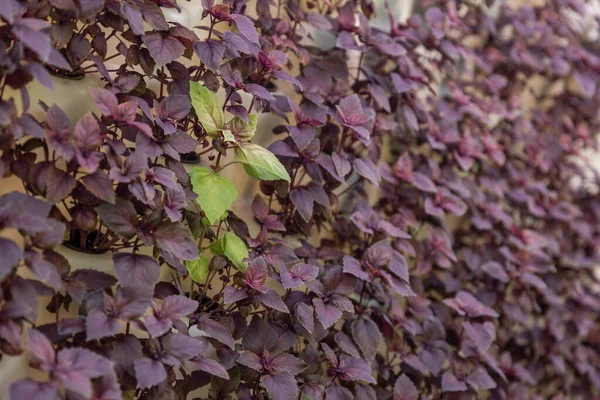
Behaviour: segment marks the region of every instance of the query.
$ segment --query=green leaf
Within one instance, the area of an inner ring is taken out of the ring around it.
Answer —
[[[193,191],[198,195],[197,201],[211,224],[215,224],[220,218],[236,199],[238,195],[236,188],[230,180],[207,168],[201,167],[194,167],[190,173],[190,176],[193,187]]]
[[[243,272],[249,263],[242,261],[249,257],[248,249],[243,241],[239,237],[234,234],[229,232],[225,232],[222,238],[212,243],[210,247],[211,252],[216,255],[223,255],[228,258],[237,269]]]
[[[222,244],[222,239],[218,239],[211,243],[209,247],[209,248],[212,253],[216,256],[223,256],[224,254]]]
[[[290,177],[287,171],[273,153],[258,145],[250,143],[243,143],[235,148],[235,155],[237,160],[243,164],[246,171],[249,175],[255,178],[265,180],[285,180],[290,182]]]
[[[257,122],[258,114],[249,114],[249,123],[246,123],[242,120],[237,117],[233,118],[229,124],[229,128],[235,138],[239,141],[247,141],[251,139],[254,135],[256,131],[257,127]]]
[[[236,142],[236,139],[231,131],[227,129],[225,129],[222,131],[223,137],[225,142]]]
[[[220,132],[224,126],[224,117],[221,105],[217,95],[204,86],[197,82],[190,82],[190,93],[192,104],[200,122],[210,137],[220,137]]]
[[[210,261],[206,256],[201,256],[195,260],[190,261],[186,261],[186,266],[188,273],[189,271],[190,276],[194,282],[199,283],[203,282],[206,278],[209,272],[209,265]]]

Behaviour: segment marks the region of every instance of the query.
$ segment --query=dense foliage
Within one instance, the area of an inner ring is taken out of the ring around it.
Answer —
[[[11,399],[183,399],[201,396],[213,399],[416,399],[421,398],[588,399],[600,396],[600,282],[593,272],[600,261],[600,204],[596,177],[582,150],[595,148],[598,128],[600,61],[572,19],[585,11],[578,0],[547,0],[543,6],[517,8],[458,0],[423,1],[424,12],[400,24],[390,11],[387,29],[369,24],[376,7],[368,0],[354,2],[257,0],[249,11],[244,0],[203,1],[204,13],[195,30],[166,20],[161,8],[177,8],[176,0],[2,0],[0,34],[0,172],[21,181],[25,190],[0,196],[0,230],[21,233],[21,242],[0,238],[0,350],[5,358],[28,352],[31,367],[47,373],[47,380],[22,379],[11,385]],[[52,88],[53,80],[99,74],[105,86],[89,90],[101,114],[89,113],[74,122],[57,106],[43,104],[45,120],[34,118],[26,85],[32,80]],[[253,221],[242,219],[230,210],[239,198],[238,189],[222,172],[227,168],[261,182],[252,204]],[[82,252],[112,254],[114,273],[73,268],[58,247],[63,243]],[[38,303],[56,316],[55,322],[39,324]],[[190,153],[200,156],[200,165],[185,169],[180,157]],[[261,128],[266,117],[280,121],[270,133]],[[315,36],[328,38],[334,45],[315,45]],[[268,149],[252,142],[260,136]]]

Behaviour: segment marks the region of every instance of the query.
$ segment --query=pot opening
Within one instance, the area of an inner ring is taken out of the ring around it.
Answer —
[[[63,245],[68,248],[82,253],[91,254],[103,254],[107,252],[109,248],[99,248],[98,244],[102,242],[104,234],[99,231],[86,232],[78,230],[71,230],[69,233],[69,239],[64,241],[63,240]]]
[[[200,161],[200,157],[198,153],[196,152],[189,152],[191,153],[181,154],[180,156],[180,160],[182,163],[191,164],[198,164]]]
[[[79,67],[77,69],[70,71],[46,65],[46,69],[50,72],[49,73],[57,77],[73,80],[82,80],[86,74],[84,70]]]

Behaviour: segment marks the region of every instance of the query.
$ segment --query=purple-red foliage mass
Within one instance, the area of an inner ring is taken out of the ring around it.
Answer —
[[[594,273],[600,263],[600,179],[590,170],[584,149],[595,149],[600,121],[600,57],[574,20],[585,12],[580,0],[548,0],[536,7],[447,0],[420,2],[424,12],[400,23],[389,10],[387,29],[370,24],[376,7],[370,0],[256,0],[203,1],[202,39],[190,28],[165,20],[160,7],[179,8],[174,0],[0,0],[0,176],[21,180],[24,190],[0,196],[0,230],[20,233],[21,243],[0,237],[0,349],[4,358],[27,352],[31,367],[47,373],[47,380],[21,379],[11,384],[11,400],[188,399],[202,387],[211,399],[337,400],[496,399],[590,399],[600,397],[600,281]],[[57,105],[41,104],[46,116],[39,121],[33,115],[27,84],[33,80],[52,89],[54,79],[99,75],[103,86],[89,91],[101,114],[89,113],[74,122]],[[240,166],[225,164],[234,154],[250,177],[261,179],[252,207],[255,221],[246,221],[227,209],[238,193],[219,171]],[[63,244],[91,253],[111,252],[115,273],[73,268],[57,248]],[[260,136],[269,142],[268,151],[250,142],[257,126],[269,113],[280,125]],[[205,165],[190,176],[181,162],[192,153]],[[57,316],[54,323],[38,324],[38,303]],[[330,39],[330,47],[319,47],[312,39],[318,34]],[[226,100],[214,101],[219,90]]]

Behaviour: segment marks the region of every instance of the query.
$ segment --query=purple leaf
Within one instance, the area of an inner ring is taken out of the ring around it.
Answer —
[[[105,173],[100,171],[97,171],[92,174],[86,176],[81,179],[83,186],[93,194],[102,200],[112,204],[116,203],[115,202],[115,193],[113,189],[111,180],[109,178]]]
[[[343,156],[341,156],[337,153],[332,153],[332,154],[331,158],[334,166],[337,173],[341,178],[345,178],[345,177],[352,169],[352,167],[349,161]]]
[[[406,54],[407,52],[405,48],[391,38],[388,34],[384,33],[376,33],[371,39],[374,47],[381,52],[393,57],[398,57]]]
[[[301,386],[301,391],[308,399],[313,400],[322,400],[325,395],[325,388],[322,384],[314,383],[306,383]]]
[[[279,294],[272,289],[268,289],[267,293],[260,293],[256,296],[263,305],[270,308],[283,313],[289,313],[289,309],[283,301]]]
[[[411,183],[420,190],[426,192],[432,193],[436,193],[437,189],[434,183],[430,178],[423,174],[415,171],[412,175],[412,179]]]
[[[303,86],[301,82],[288,73],[284,71],[274,71],[270,74],[275,78],[289,82],[297,86],[297,88],[301,91],[303,91]]]
[[[340,319],[342,315],[342,311],[334,305],[324,303],[320,298],[315,298],[312,300],[319,321],[325,329],[329,328],[333,325]]]
[[[86,338],[88,341],[102,338],[114,335],[120,331],[120,325],[117,319],[109,318],[100,310],[94,309],[89,311],[86,320]]]
[[[270,358],[270,364],[271,372],[276,373],[289,373],[294,376],[300,373],[306,369],[307,365],[302,361],[296,357],[288,353],[280,353]]]
[[[165,98],[164,98],[159,107],[160,111],[160,117],[165,119],[178,120],[185,118],[189,114],[191,107],[191,101],[188,95],[171,95]]]
[[[105,89],[101,89],[91,88],[90,93],[96,105],[103,115],[109,117],[117,115],[118,101],[115,95],[111,92]]]
[[[22,379],[13,383],[10,387],[10,399],[46,400],[57,400],[62,399],[58,386],[53,382],[44,383],[35,381],[30,379]]]
[[[169,26],[166,21],[163,13],[159,6],[153,3],[144,3],[140,5],[140,9],[143,15],[144,19],[150,26],[156,30],[165,31],[169,29]]]
[[[485,316],[497,318],[499,313],[479,302],[471,293],[465,291],[461,291],[453,298],[444,300],[445,304],[451,307],[461,315],[467,315],[470,317],[478,317]]]
[[[195,357],[203,351],[206,347],[206,343],[186,335],[178,333],[170,333],[162,339],[163,350],[176,360],[177,363],[183,363]],[[167,363],[170,365],[174,365],[175,360],[171,360]]]
[[[110,159],[107,160],[112,164],[109,173],[109,177],[119,183],[129,183],[136,179],[143,171],[147,169],[148,161],[147,157],[139,148],[137,152],[133,152],[126,157],[122,165]]]
[[[389,98],[390,94],[382,87],[376,84],[369,84],[368,88],[371,95],[375,100],[386,112],[390,112],[391,108]]]
[[[506,283],[510,281],[510,277],[508,275],[505,271],[503,266],[499,262],[490,261],[483,264],[481,268],[484,272],[502,283]]]
[[[138,384],[141,388],[147,388],[158,385],[167,378],[167,373],[163,364],[159,361],[144,357],[134,361],[135,374]]]
[[[154,167],[146,170],[146,178],[149,180],[162,185],[169,188],[175,189],[179,189],[180,187],[175,180],[175,173],[165,168],[159,167]]]
[[[363,111],[359,96],[355,94],[344,98],[341,100],[338,106],[336,106],[338,115],[342,121],[344,125],[352,126],[359,125],[363,124],[367,122],[372,118],[363,113]]]
[[[263,354],[264,349],[266,349],[270,352],[274,352],[278,346],[278,337],[274,330],[263,320],[259,318],[254,318],[246,330],[242,339],[242,344],[245,349],[259,355]]]
[[[180,158],[180,154],[185,154],[190,152],[194,150],[198,144],[196,140],[184,133],[179,131],[180,132],[170,135],[161,143],[161,147],[164,152],[178,161]]]
[[[266,389],[270,397],[274,400],[296,400],[298,396],[298,392],[297,383],[294,377],[288,373],[281,373],[276,375],[267,375],[262,377],[262,382]]]
[[[195,52],[208,69],[214,72],[218,69],[221,64],[225,50],[225,46],[222,41],[212,39],[202,41],[194,44],[194,50]]]
[[[43,371],[49,371],[54,367],[55,361],[55,353],[54,348],[50,340],[38,330],[31,328],[28,332],[28,347],[30,362],[33,365],[37,368]]]
[[[339,35],[337,39],[337,47],[348,50],[352,50],[357,51],[364,52],[365,48],[366,47],[357,45],[355,38],[351,33],[346,31],[342,31]]]
[[[151,257],[145,255],[124,253],[117,253],[113,255],[113,261],[115,270],[120,283],[123,286],[138,285],[144,285],[153,286],[157,283],[160,273],[160,268],[157,262]]]
[[[116,339],[109,354],[111,359],[114,363],[117,371],[123,371],[134,376],[135,373],[134,368],[134,362],[142,357],[143,352],[141,343],[137,338],[132,335],[127,335]]]
[[[75,280],[84,284],[87,290],[92,291],[105,289],[110,287],[114,285],[117,281],[113,276],[103,272],[97,270],[91,269],[78,269],[70,274],[70,278]]]
[[[221,76],[224,81],[235,89],[243,87],[243,79],[240,70],[237,69],[233,70],[230,63],[227,63],[220,67]]]
[[[467,321],[463,321],[463,325],[465,332],[479,350],[483,352],[487,351],[496,339],[496,332],[494,324],[488,321],[483,323],[471,323]]]
[[[55,168],[50,170],[48,176],[46,197],[48,201],[54,204],[65,198],[72,192],[76,185],[76,180],[68,173]]]
[[[229,31],[225,31],[223,36],[223,40],[234,50],[242,53],[248,53],[250,52],[247,44],[244,40],[234,33]]]
[[[412,130],[416,132],[419,128],[419,124],[417,118],[417,117],[413,109],[406,105],[402,106],[402,110],[406,119],[407,124]]]
[[[173,295],[165,298],[161,306],[158,306],[157,302],[152,302],[153,315],[144,318],[144,322],[148,330],[153,337],[161,336],[169,331],[174,323],[181,318],[192,313],[197,309],[198,305],[196,301],[187,298],[183,296]]]
[[[48,219],[47,223],[48,225],[48,229],[37,233],[32,239],[33,243],[40,248],[49,249],[59,245],[63,242],[66,230],[66,226],[63,223],[53,219]]]
[[[293,150],[292,147],[283,141],[276,141],[269,145],[268,150],[269,150],[276,155],[283,157],[291,157],[295,158],[298,157],[298,153]]]
[[[11,34],[15,36],[23,45],[35,53],[36,53],[39,58],[44,61],[48,61],[52,50],[52,43],[49,35],[40,31],[38,27],[33,27],[33,24],[28,24],[28,22],[42,21],[38,20],[25,18],[15,22],[11,30]]]
[[[216,361],[211,359],[203,358],[197,358],[193,360],[193,364],[202,371],[206,372],[212,375],[214,375],[227,380],[231,378],[230,377],[226,369],[220,364]]]
[[[142,18],[142,14],[138,7],[135,3],[123,2],[121,5],[121,11],[127,20],[130,28],[134,34],[139,36],[144,34],[144,22]]]
[[[257,31],[252,20],[246,16],[239,14],[230,14],[229,16],[235,23],[238,29],[239,35],[247,40],[252,43],[259,46],[259,39]]]
[[[98,168],[101,160],[101,153],[94,150],[102,144],[102,138],[99,126],[96,120],[91,113],[88,113],[78,121],[75,127],[73,144],[75,148],[75,152],[77,160],[82,167],[86,169],[91,173],[95,172]]]
[[[315,138],[316,132],[315,128],[309,126],[305,126],[298,128],[294,126],[289,126],[288,129],[296,145],[300,151],[304,151],[309,145],[314,138]]]
[[[27,250],[25,253],[25,260],[27,264],[36,277],[42,282],[56,289],[61,290],[63,286],[61,277],[52,263],[44,259],[41,254],[33,250]]]
[[[373,360],[382,341],[382,335],[378,327],[372,320],[366,319],[359,319],[354,321],[351,326],[352,336],[364,356],[368,360]]]
[[[167,188],[165,196],[163,200],[163,208],[172,222],[176,222],[182,219],[182,214],[179,210],[185,205],[185,194],[183,190],[177,189]]]
[[[57,358],[57,366],[53,372],[53,377],[58,381],[62,383],[66,390],[84,397],[91,397],[92,387],[91,380],[114,372],[112,362],[101,356],[89,350],[81,348],[65,348],[58,353]]]
[[[241,120],[245,123],[249,123],[250,119],[250,117],[248,111],[244,106],[240,105],[232,105],[234,106],[230,106],[226,107],[226,111],[230,112],[233,115]]]
[[[265,293],[270,289],[265,285],[267,277],[267,266],[264,259],[260,257],[251,261],[248,266],[244,274],[243,282],[246,286],[255,290],[261,293]]]
[[[250,352],[245,352],[238,357],[237,362],[247,367],[259,372],[263,372],[263,365],[260,356],[254,353]]]
[[[115,297],[117,308],[119,310],[118,317],[124,320],[134,319],[144,314],[150,304],[153,292],[151,287],[137,285],[122,288],[118,288]]]
[[[104,203],[94,209],[100,218],[107,227],[124,239],[128,239],[134,236],[136,232],[137,220],[137,213],[133,205],[128,201],[118,198],[115,204]]]
[[[368,361],[352,357],[344,354],[340,357],[340,361],[338,369],[342,374],[341,378],[345,380],[358,381],[362,381],[371,383],[375,384],[376,381],[372,374],[371,370],[371,366]]]
[[[69,61],[72,65],[80,65],[87,59],[89,55],[92,50],[92,46],[89,40],[85,35],[76,33],[71,39],[67,47],[67,57]]]
[[[308,189],[312,195],[315,202],[319,204],[328,209],[332,206],[329,198],[329,196],[325,190],[322,185],[315,181],[314,181],[309,184]]]
[[[406,79],[395,73],[391,74],[393,84],[395,88],[398,93],[404,93],[409,91],[413,89],[414,87],[414,81],[407,79]]]
[[[345,183],[345,177],[339,175],[337,171],[334,163],[331,156],[327,155],[328,154],[321,153],[316,159],[317,164],[327,171],[332,177],[341,183]]]
[[[298,321],[308,332],[312,334],[314,330],[314,318],[312,309],[305,303],[301,302],[297,302],[295,306],[295,314]]]
[[[159,32],[146,33],[142,38],[144,43],[147,47],[152,57],[156,62],[157,66],[162,66],[171,62],[183,55],[185,48],[177,39]]]
[[[305,282],[314,280],[317,276],[319,272],[318,267],[308,264],[296,264],[289,272],[285,265],[279,265],[280,273],[281,278],[283,286],[287,289],[296,288],[302,286]]]
[[[12,273],[13,269],[17,266],[23,255],[21,250],[19,246],[10,240],[2,238],[0,238],[0,254],[2,254],[0,261],[0,282],[4,280],[5,277]]]
[[[465,383],[457,379],[456,376],[449,372],[445,372],[442,378],[442,392],[459,392],[466,391],[467,387]]]
[[[408,266],[406,261],[404,257],[396,250],[392,250],[392,255],[391,259],[388,264],[388,269],[395,275],[399,278],[408,283],[409,281],[409,277]]]
[[[259,221],[263,221],[269,214],[269,209],[266,202],[263,199],[259,194],[257,194],[254,199],[252,203],[252,210],[254,215]]]
[[[350,256],[344,256],[343,261],[343,272],[353,275],[362,280],[366,281],[371,282],[372,279],[369,273],[363,270],[359,261],[354,258]]]
[[[231,334],[229,330],[225,328],[222,324],[217,321],[207,318],[203,318],[198,324],[198,329],[202,331],[209,337],[215,339],[231,348],[233,351],[235,348],[235,341]]]
[[[30,136],[40,138],[44,138],[44,131],[36,119],[35,119],[29,114],[23,114],[18,121],[19,126],[22,127],[23,131],[26,132]]]
[[[194,260],[199,257],[199,252],[189,230],[182,223],[165,223],[157,228],[153,235],[158,248],[171,252],[175,256],[187,260]]]
[[[467,377],[466,382],[472,387],[476,390],[488,390],[496,388],[497,386],[496,382],[482,366],[479,366]]]
[[[14,5],[12,0],[3,0],[2,3],[2,7],[0,7],[0,15],[4,20],[10,24],[14,24],[15,10],[15,5]]]
[[[346,333],[339,331],[341,332],[336,332],[335,337],[335,342],[337,343],[341,350],[355,358],[361,358],[361,355],[358,349],[350,337]]]
[[[414,384],[409,377],[404,374],[398,377],[394,385],[393,394],[395,400],[418,400],[418,393],[417,389]]]
[[[365,178],[375,185],[379,187],[379,182],[381,179],[378,168],[373,162],[373,161],[367,158],[358,159],[354,160],[353,164],[355,169],[357,173]]]
[[[274,101],[276,100],[274,96],[270,93],[268,92],[266,88],[262,86],[257,84],[250,83],[245,85],[245,91],[255,96],[265,100],[268,101]]]
[[[223,299],[225,304],[230,304],[244,299],[248,297],[248,293],[247,290],[240,290],[232,286],[226,286],[223,293],[224,298]]]
[[[54,105],[46,112],[45,125],[45,131],[51,145],[59,155],[69,161],[74,156],[74,151],[72,145],[69,141],[70,133],[71,129],[69,120],[66,114],[60,108]]]
[[[29,64],[25,66],[25,70],[37,81],[48,88],[53,91],[54,87],[49,72],[39,63],[34,62],[30,62]]]
[[[313,214],[313,210],[314,200],[311,193],[305,189],[293,189],[289,195],[292,202],[296,208],[301,217],[308,223],[311,219]]]
[[[351,391],[344,387],[336,383],[328,385],[326,389],[326,400],[353,400],[354,397]]]

